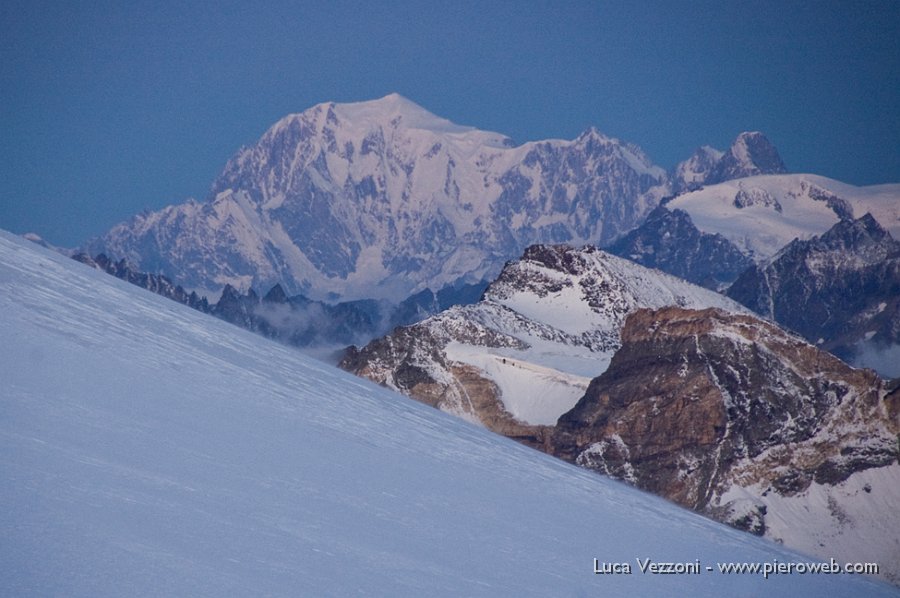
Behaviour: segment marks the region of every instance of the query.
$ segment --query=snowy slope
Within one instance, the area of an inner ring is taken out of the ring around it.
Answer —
[[[667,204],[669,209],[682,209],[690,215],[697,228],[706,233],[720,233],[757,261],[767,260],[795,238],[806,239],[823,233],[843,218],[858,218],[868,212],[896,238],[900,235],[900,184],[857,187],[820,176],[804,174],[756,176],[724,182],[681,195]]]
[[[838,559],[850,559],[881,563],[883,576],[900,586],[897,565],[900,561],[900,536],[887,530],[896,530],[900,524],[897,506],[900,502],[900,465],[896,464],[885,467],[868,469],[854,473],[847,479],[835,485],[813,483],[802,493],[786,496],[761,485],[753,485],[745,488],[734,485],[717,500],[721,504],[727,504],[734,514],[752,512],[761,506],[765,508],[766,537],[811,554],[827,554]]]
[[[618,332],[627,314],[639,307],[659,307],[670,305],[699,308],[713,306],[738,312],[744,311],[742,307],[718,294],[655,270],[649,269],[587,246],[580,250],[555,248],[584,261],[567,272],[554,268],[552,261],[542,260],[531,248],[522,260],[508,267],[499,280],[488,288],[482,305],[462,307],[462,311],[475,311],[482,307],[490,309],[492,303],[528,320],[549,327],[557,333],[548,338],[546,334],[532,334],[511,322],[498,322],[499,329],[524,341],[528,348],[522,350],[511,348],[500,353],[540,367],[555,368],[562,389],[571,389],[567,401],[547,401],[541,409],[535,410],[534,402],[540,403],[539,387],[532,385],[531,392],[522,392],[517,374],[503,380],[500,375],[488,373],[501,389],[504,405],[515,416],[528,423],[552,425],[581,398],[589,380],[604,371],[619,344]],[[449,351],[458,360],[474,364],[471,355],[463,355],[458,349]],[[539,280],[542,288],[529,287],[528,281]],[[571,376],[584,376],[577,385],[569,381]],[[570,360],[572,353],[577,353],[580,359]],[[545,398],[555,395],[545,391]]]
[[[641,574],[634,559],[695,561],[715,567],[716,561],[801,562],[804,557],[689,513],[663,501],[554,460],[306,358],[289,349],[157,297],[5,233],[0,233],[0,497],[0,594],[20,596],[225,595],[601,595],[724,595],[857,596],[896,595],[896,589],[846,575],[726,575],[711,571],[687,576]],[[593,560],[631,562],[633,575],[592,575]]]

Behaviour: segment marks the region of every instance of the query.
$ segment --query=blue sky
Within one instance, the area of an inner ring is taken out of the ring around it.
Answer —
[[[145,208],[154,209],[192,197],[202,199],[226,160],[242,145],[252,143],[280,117],[324,101],[360,101],[396,91],[450,121],[505,133],[520,142],[545,138],[573,138],[589,126],[640,145],[655,163],[668,168],[704,143],[724,149],[741,130],[763,130],[777,146],[791,171],[816,173],[856,184],[900,182],[900,1],[853,2],[690,2],[464,1],[442,2],[166,2],[57,2],[6,0],[0,9],[0,227],[18,233],[34,231],[56,244],[72,246]]]

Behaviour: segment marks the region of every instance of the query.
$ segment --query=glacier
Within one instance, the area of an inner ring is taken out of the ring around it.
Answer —
[[[688,213],[696,226],[701,232],[721,234],[758,263],[766,263],[795,238],[805,240],[824,233],[841,220],[859,218],[868,212],[896,238],[900,235],[900,183],[858,187],[821,176],[809,174],[782,174],[753,176],[712,185],[682,194],[665,204],[671,210],[680,209]]]
[[[864,577],[845,575],[727,575],[716,572],[682,575],[641,573],[635,560],[694,562],[808,562],[812,559],[703,518],[656,497],[571,466],[306,357],[296,351],[144,291],[12,235],[0,231],[0,502],[0,595],[39,596],[203,595],[388,595],[692,595],[889,596],[898,590]],[[631,563],[633,574],[593,574],[593,560]]]

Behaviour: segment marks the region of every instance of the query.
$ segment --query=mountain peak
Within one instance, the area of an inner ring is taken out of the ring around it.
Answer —
[[[349,103],[334,103],[329,104],[334,113],[340,120],[355,124],[378,124],[403,127],[407,129],[419,129],[444,134],[461,134],[477,131],[474,127],[459,125],[430,112],[416,103],[397,93],[391,93],[381,98],[373,100]]]
[[[606,143],[611,142],[618,142],[618,140],[613,139],[605,135],[594,126],[589,126],[586,130],[582,132],[576,140],[576,142],[583,142],[593,140]]]
[[[479,132],[475,127],[458,125],[444,118],[437,116],[411,100],[395,92],[377,99],[342,103],[331,101],[319,103],[301,112],[287,115],[275,123],[263,137],[273,137],[294,128],[308,135],[321,133],[324,129],[336,127],[364,132],[373,128],[392,129],[398,128],[428,131],[439,134],[463,134]],[[503,137],[501,145],[509,145],[510,141],[498,134],[490,134],[496,137]]]
[[[725,153],[708,145],[704,145],[695,150],[691,157],[680,163],[674,168],[672,173],[673,189],[676,193],[697,189],[704,184],[723,157]]]
[[[407,98],[396,92],[392,92],[380,98],[372,101],[373,102],[379,102],[394,103],[403,102],[412,104],[418,107],[419,106]]]
[[[751,141],[753,140],[762,139],[768,141],[766,137],[762,132],[758,131],[744,131],[739,134],[736,139],[734,143]]]
[[[900,245],[891,235],[869,212],[855,220],[843,219],[819,237],[819,243],[822,247],[854,254],[872,246],[884,246],[884,253],[896,253]],[[814,239],[806,243],[814,244]]]
[[[735,139],[730,148],[730,152],[737,157],[746,160],[751,160],[756,156],[750,155],[764,151],[771,151],[777,153],[774,147],[768,138],[762,132],[756,131],[746,131],[740,133]]]
[[[763,133],[756,131],[748,131],[739,134],[728,151],[719,162],[707,183],[720,182],[731,179],[764,174],[781,174],[787,172],[786,168],[776,148]]]
[[[677,193],[694,190],[703,186],[720,183],[729,180],[765,174],[780,174],[788,172],[775,147],[764,134],[758,131],[745,131],[738,135],[726,153],[709,146],[698,148],[690,158],[678,164],[673,171],[673,190]]]
[[[457,124],[431,113],[400,94],[392,93],[375,100],[348,103],[325,102],[280,120],[253,144],[236,152],[212,186],[208,203],[174,208],[128,228],[120,228],[89,246],[92,253],[129,256],[138,267],[152,262],[152,270],[170,272],[178,284],[215,296],[226,282],[239,289],[266,289],[280,281],[286,293],[320,300],[387,299],[398,302],[426,288],[440,288],[461,280],[470,283],[498,273],[504,262],[534,242],[603,243],[634,227],[658,201],[666,175],[638,148],[589,129],[577,140],[550,140],[515,146],[503,135]],[[144,236],[174,241],[163,246],[137,239]]]
[[[869,236],[880,239],[886,236],[890,236],[890,234],[875,218],[870,212],[866,212],[863,216],[853,221],[855,227]]]

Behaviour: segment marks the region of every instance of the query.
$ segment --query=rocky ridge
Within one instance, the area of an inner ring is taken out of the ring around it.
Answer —
[[[671,210],[661,205],[652,211],[641,225],[604,249],[612,254],[629,259],[646,267],[658,269],[704,287],[716,290],[723,289],[754,263],[731,242],[720,234],[703,233],[695,227],[688,212],[679,209]]]
[[[887,352],[900,344],[900,244],[868,213],[856,220],[842,220],[825,233],[807,240],[794,240],[767,263],[757,265],[744,272],[727,291],[727,295],[758,313],[800,334],[810,342],[845,359],[853,359],[861,345],[875,347]],[[900,375],[900,370],[895,370],[886,375]]]
[[[900,471],[900,392],[885,384],[873,371],[853,369],[831,355],[761,319],[712,309],[699,311],[672,307],[657,310],[641,309],[629,316],[621,332],[622,346],[604,373],[593,380],[581,400],[544,437],[543,450],[579,465],[629,482],[720,520],[825,557],[859,558],[864,553],[881,562],[889,579],[900,580],[900,552],[881,531],[898,527],[900,517],[890,505],[900,498],[900,491],[893,482]],[[808,519],[807,528],[791,523],[794,516]],[[869,538],[869,547],[855,542],[856,537]]]
[[[361,348],[349,350],[340,367],[445,410],[483,424],[496,431],[521,438],[534,434],[532,426],[552,424],[580,398],[590,379],[604,370],[619,345],[619,328],[629,313],[641,306],[679,305],[698,308],[714,306],[741,311],[741,307],[716,293],[602,252],[594,247],[530,246],[520,259],[509,263],[477,304],[453,308],[410,327],[402,328]]]
[[[782,174],[787,172],[785,165],[773,144],[760,132],[742,132],[735,140],[727,151],[723,152],[709,146],[704,146],[696,150],[689,159],[676,165],[671,174],[672,190],[677,194],[730,180],[766,174]]]
[[[267,337],[296,347],[339,350],[355,342],[366,341],[387,331],[396,326],[411,324],[455,305],[474,303],[481,295],[486,283],[464,284],[445,288],[436,292],[426,289],[396,305],[369,300],[329,303],[312,300],[302,295],[288,296],[283,287],[277,283],[262,297],[252,289],[242,292],[227,284],[217,302],[211,302],[194,291],[188,292],[165,276],[140,271],[123,260],[113,261],[103,254],[92,257],[82,253],[74,253],[73,259],[149,291]],[[32,237],[31,241],[41,244]],[[322,357],[330,357],[317,352]]]
[[[93,257],[83,253],[74,253],[71,258],[90,267],[100,270],[134,285],[205,313],[210,312],[210,306],[206,297],[201,297],[195,292],[188,292],[179,285],[174,284],[169,278],[163,275],[142,272],[134,268],[123,259],[116,261],[112,260],[103,253]],[[46,247],[46,245],[33,237],[26,236],[26,239]]]

